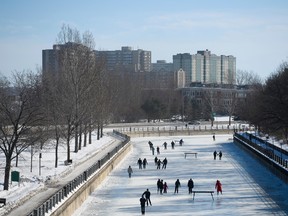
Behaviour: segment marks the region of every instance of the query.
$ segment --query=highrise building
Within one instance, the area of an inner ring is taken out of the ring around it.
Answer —
[[[150,72],[151,70],[151,51],[146,51],[141,49],[135,50],[128,46],[125,46],[120,49],[122,50],[106,51],[101,51],[95,50],[96,58],[101,58],[105,61],[107,70],[113,71],[117,71],[117,70],[125,72]]]
[[[228,56],[223,55],[219,56],[212,54],[208,49],[203,51],[197,51],[197,54],[192,55],[188,53],[173,55],[173,63],[174,71],[178,71],[181,67],[185,72],[186,82],[186,86],[190,86],[190,83],[196,82],[200,82],[204,84],[212,84],[210,83],[219,84],[235,84],[236,66],[236,58],[230,55]]]
[[[167,73],[171,72],[169,73],[173,72],[173,63],[168,63],[164,60],[157,60],[157,62],[156,63],[152,63],[152,72],[169,72]]]

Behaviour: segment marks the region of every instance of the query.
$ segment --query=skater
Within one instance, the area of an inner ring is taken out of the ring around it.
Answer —
[[[217,195],[219,195],[219,191],[222,195],[222,185],[220,181],[218,180],[217,179],[215,186],[216,192],[217,190]]]
[[[163,187],[163,193],[167,193],[168,186],[166,182],[164,182]]]
[[[146,166],[148,163],[146,158],[144,158],[143,161],[143,168],[146,169]]]
[[[160,191],[160,186],[161,180],[159,178],[157,181],[157,193],[161,192]]]
[[[165,158],[162,163],[163,163],[162,168],[162,169],[166,169],[167,163],[168,163],[167,158]]]
[[[151,207],[152,205],[150,198],[151,194],[148,188],[142,195],[142,197],[145,197],[147,205],[148,207],[149,203]]]
[[[158,145],[157,148],[157,155],[160,154],[160,149]]]
[[[177,193],[178,194],[179,187],[181,187],[181,185],[179,179],[177,179],[175,183],[175,187],[174,194]]]
[[[219,155],[219,160],[221,160],[222,156],[222,152],[220,150]]]
[[[160,169],[161,165],[161,163],[162,163],[160,159],[158,159],[157,164],[157,169]]]
[[[140,202],[141,210],[142,215],[145,215],[145,206],[146,200],[143,196],[140,198]]]
[[[167,142],[164,142],[163,144],[165,151],[167,148]]]
[[[184,142],[183,139],[179,139],[181,140],[179,142],[180,146],[182,146]]]
[[[216,149],[213,154],[214,158],[215,161],[216,159],[217,153]]]
[[[154,158],[155,165],[157,166],[158,159],[157,156]]]
[[[127,170],[129,177],[130,179],[131,177],[131,176],[133,172],[132,168],[131,167],[130,165]]]
[[[188,185],[187,183],[188,189],[188,193],[191,194],[192,194],[192,190],[194,186],[194,183],[192,179],[190,177],[190,180],[188,180]]]
[[[213,136],[213,141],[215,141],[215,134],[213,134],[213,135],[212,138]]]
[[[174,149],[175,145],[174,141],[172,141],[171,144],[171,148]]]
[[[159,188],[161,196],[163,193],[163,186],[164,188],[163,180],[161,180],[159,184]]]
[[[140,157],[137,162],[138,166],[139,164],[139,169],[142,169],[142,163],[143,163]]]
[[[153,144],[150,140],[148,143],[150,148],[150,150],[152,150]]]
[[[153,146],[151,147],[152,155],[154,155],[155,148]]]

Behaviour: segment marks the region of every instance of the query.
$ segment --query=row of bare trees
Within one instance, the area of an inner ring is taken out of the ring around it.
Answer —
[[[274,135],[283,140],[287,143],[288,135],[288,84],[288,63],[284,61],[280,66],[274,73],[268,77],[264,84],[253,85],[253,91],[248,95],[246,103],[241,104],[240,108],[238,112],[241,117],[255,125],[260,130],[265,133]]]
[[[58,167],[58,149],[60,142],[65,142],[67,147],[67,161],[71,161],[71,140],[74,140],[74,152],[76,153],[84,146],[91,142],[91,134],[93,130],[97,129],[97,138],[100,139],[103,134],[103,126],[109,117],[112,109],[114,96],[111,92],[108,76],[104,69],[104,62],[100,59],[96,59],[93,51],[94,47],[94,40],[92,34],[86,32],[82,35],[76,30],[64,25],[61,30],[58,37],[58,44],[66,46],[61,47],[58,57],[59,67],[57,73],[48,72],[42,73],[40,70],[38,73],[26,72],[15,72],[14,77],[10,80],[4,77],[0,78],[0,148],[6,157],[5,165],[4,190],[8,190],[9,186],[9,177],[12,160],[17,159],[20,154],[29,147],[41,150],[46,141],[50,140],[55,143],[55,167]]]

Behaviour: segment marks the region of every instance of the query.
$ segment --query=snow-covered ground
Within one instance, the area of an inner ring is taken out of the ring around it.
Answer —
[[[75,153],[71,150],[71,157],[73,161],[72,165],[66,166],[63,164],[67,157],[65,144],[60,144],[58,156],[59,158],[57,169],[54,165],[55,157],[55,149],[53,142],[44,146],[42,150],[42,157],[40,162],[38,149],[28,149],[19,156],[18,167],[15,166],[15,159],[12,163],[12,167],[11,171],[18,171],[20,174],[20,183],[16,182],[12,182],[9,186],[9,190],[4,192],[3,188],[4,174],[5,159],[3,154],[0,154],[0,182],[2,183],[0,187],[0,198],[6,198],[6,205],[4,208],[0,208],[0,215],[5,215],[6,210],[20,205],[30,197],[44,189],[46,182],[58,181],[62,177],[68,174],[84,161],[90,158],[94,154],[98,152],[107,145],[108,145],[115,140],[111,137],[106,135],[98,141],[96,134],[93,134],[92,139],[92,144],[89,144],[77,153]],[[31,167],[31,154],[32,156],[32,170]],[[73,142],[71,142],[71,149],[73,148]]]
[[[146,208],[146,215],[162,215],[166,216],[171,215],[241,215],[288,215],[288,200],[287,195],[288,189],[288,185],[282,181],[263,166],[249,154],[231,142],[232,135],[216,135],[216,141],[212,141],[212,135],[208,136],[160,137],[132,138],[133,150],[114,170],[99,187],[90,196],[78,210],[72,216],[96,215],[100,216],[113,215],[141,215],[139,198],[148,187],[152,193],[151,197],[152,205]],[[209,194],[196,194],[194,201],[188,193],[187,182],[191,177],[194,182],[194,190],[214,190],[215,181],[219,179],[223,186],[223,194],[217,196],[214,192],[214,202]],[[157,170],[154,164],[154,156],[152,155],[148,145],[150,139],[155,146],[160,146],[160,155],[156,156],[162,160],[166,157],[168,161],[167,169],[163,169]],[[159,178],[168,184],[168,193],[163,195],[157,194],[157,190],[156,183]],[[137,162],[138,158],[146,158],[149,164],[146,169],[138,169]],[[172,140],[178,140],[184,138],[184,145],[180,147],[178,143],[173,151],[170,144]],[[213,154],[214,150],[223,152],[222,160],[213,160]],[[174,194],[174,184],[177,178],[181,183],[179,194]],[[132,178],[128,179],[127,169],[130,164],[133,170]],[[188,155],[186,159],[184,157],[184,152],[198,152],[197,158],[193,155]],[[168,147],[165,151],[162,145],[165,140],[168,144]]]

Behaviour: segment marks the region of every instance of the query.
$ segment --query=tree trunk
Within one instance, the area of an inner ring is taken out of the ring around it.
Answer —
[[[58,153],[59,141],[59,137],[56,138],[55,154],[55,168],[59,167],[58,166]]]
[[[84,141],[83,146],[86,147],[87,145],[87,126],[85,123],[84,128]]]
[[[82,124],[80,124],[79,129],[79,140],[78,149],[81,150],[82,144]]]
[[[74,152],[77,153],[78,151],[78,125],[75,125],[75,143]]]
[[[97,140],[101,139],[100,138],[100,124],[98,122],[97,129]]]
[[[9,181],[11,166],[11,158],[6,158],[5,172],[4,181],[4,190],[8,190],[9,188]]]
[[[68,135],[67,138],[66,142],[67,146],[67,161],[71,160],[70,159],[70,135]]]
[[[92,142],[92,127],[90,123],[89,125],[89,144],[93,143]]]

